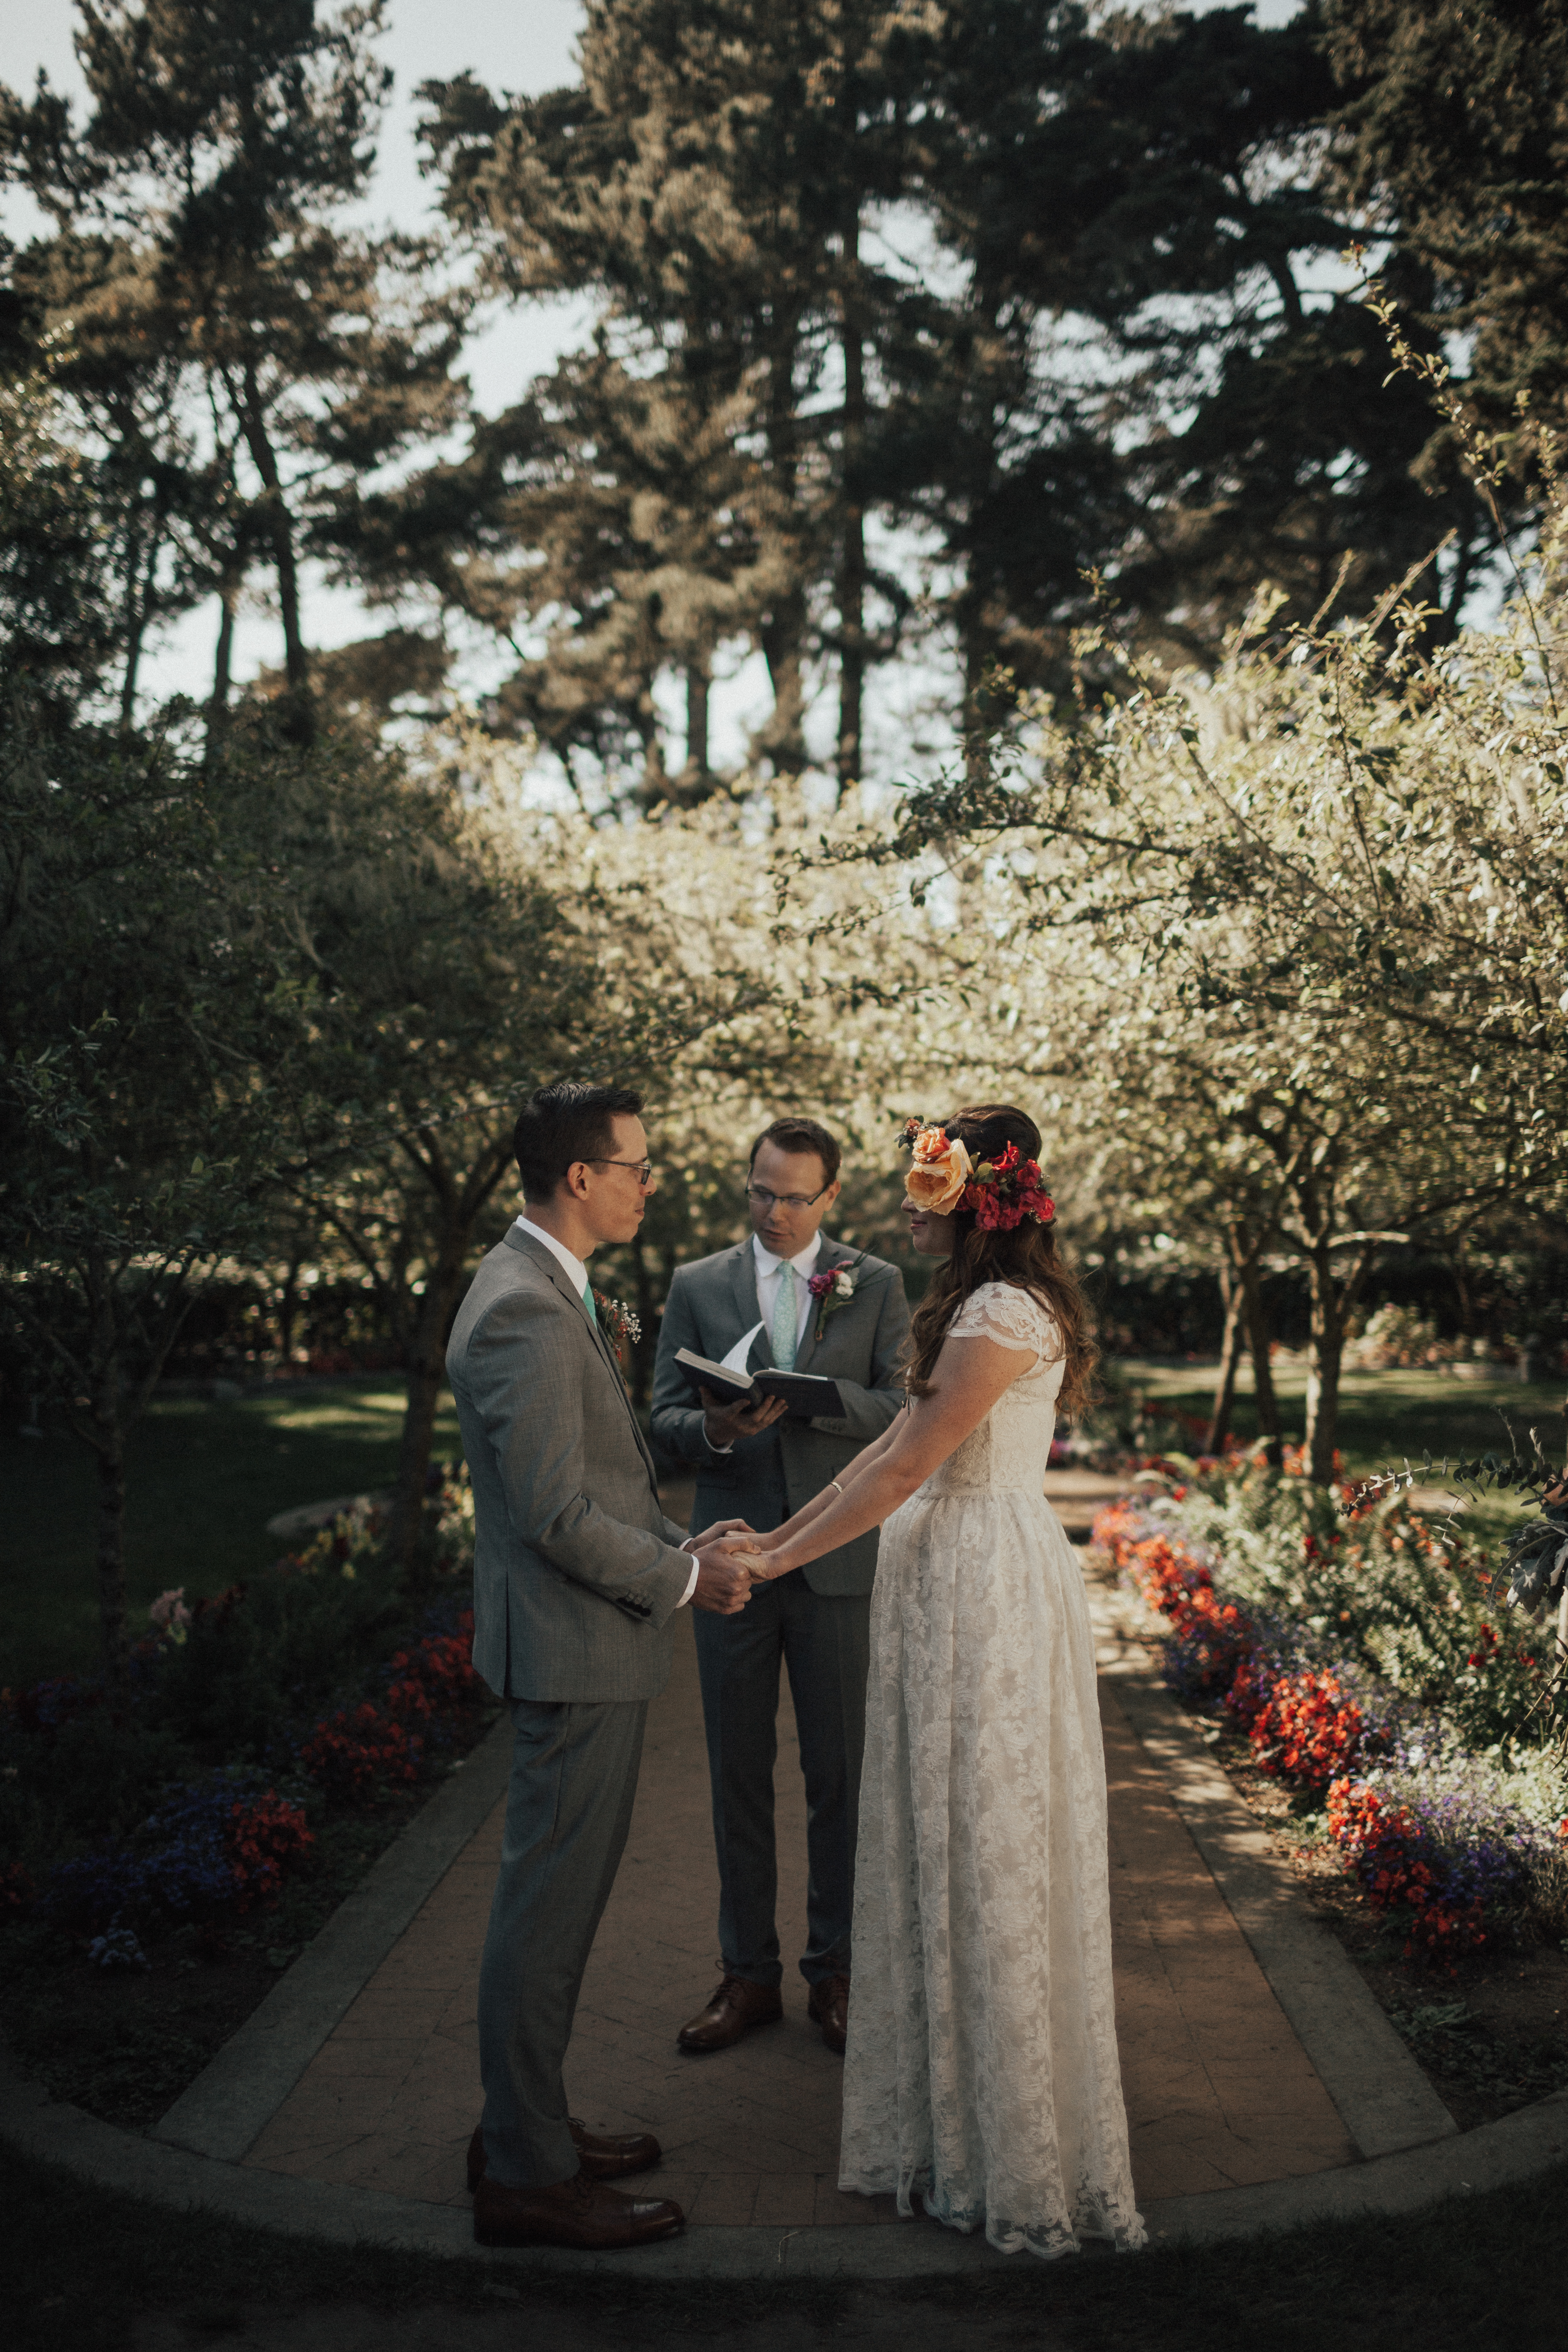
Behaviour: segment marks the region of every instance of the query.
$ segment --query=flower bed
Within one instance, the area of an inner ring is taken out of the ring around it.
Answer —
[[[1220,1710],[1247,1738],[1255,1765],[1292,1788],[1321,1798],[1321,1826],[1370,1904],[1403,1927],[1406,1956],[1450,1958],[1477,1950],[1561,1899],[1564,1790],[1556,1759],[1510,1739],[1533,1689],[1533,1631],[1511,1620],[1499,1626],[1483,1556],[1439,1539],[1418,1517],[1394,1505],[1343,1517],[1340,1501],[1296,1477],[1231,1463],[1188,1486],[1174,1482],[1115,1505],[1098,1518],[1093,1537],[1166,1623],[1164,1678],[1184,1699]]]
[[[14,2039],[54,2089],[127,2121],[158,2111],[230,2031],[406,1819],[430,1782],[481,1736],[494,1706],[473,1671],[462,1493],[451,1479],[433,1493],[420,1573],[405,1588],[384,1564],[375,1517],[357,1508],[250,1583],[187,1607],[180,1591],[161,1595],[133,1654],[130,1698],[118,1701],[93,1677],[57,1677],[0,1696],[0,1961]],[[93,2093],[115,2070],[100,2045],[125,2039],[129,2000],[164,2021],[153,2054],[138,2062],[133,2105]],[[90,1980],[121,1989],[93,2029],[99,2058],[72,2042],[98,1998],[84,1991]],[[206,1986],[208,1964],[224,1969],[224,1985]]]

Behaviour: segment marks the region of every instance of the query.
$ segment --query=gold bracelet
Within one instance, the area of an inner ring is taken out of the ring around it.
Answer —
[[[845,1490],[837,1479],[830,1479],[826,1484],[842,1496]]]

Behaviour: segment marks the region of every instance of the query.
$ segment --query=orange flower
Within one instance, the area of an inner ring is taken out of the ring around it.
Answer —
[[[973,1173],[973,1165],[962,1140],[948,1138],[940,1127],[923,1128],[913,1141],[913,1161],[906,1179],[907,1194],[916,1206],[936,1215],[952,1213]]]

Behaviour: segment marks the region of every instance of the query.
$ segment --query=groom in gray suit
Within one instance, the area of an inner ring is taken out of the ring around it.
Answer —
[[[479,2242],[617,2248],[674,2234],[684,2216],[670,2200],[637,2200],[605,2185],[659,2162],[652,2137],[598,2137],[568,2115],[562,2069],[584,1968],[626,1841],[637,1784],[647,1707],[669,1675],[676,1612],[686,1604],[717,1618],[743,1611],[749,1589],[743,1538],[686,1538],[660,1509],[656,1470],[603,1328],[584,1264],[595,1247],[633,1238],[653,1181],[636,1092],[562,1082],[536,1093],[519,1118],[514,1140],[527,1209],[482,1262],[457,1318],[447,1357],[475,1500],[475,1669],[510,1705],[515,1737],[501,1861],[479,1982],[479,2027],[485,2111],[468,2159]]]
[[[658,1443],[697,1466],[696,1527],[734,1514],[760,1534],[779,1527],[887,1428],[903,1402],[899,1363],[910,1320],[900,1276],[890,1264],[832,1242],[819,1228],[838,1195],[839,1147],[826,1129],[808,1118],[780,1118],[752,1145],[747,1195],[753,1232],[745,1242],[677,1270],[661,1322],[651,1422]],[[831,2049],[843,2053],[849,1992],[852,1889],[877,1535],[872,1531],[795,1573],[755,1587],[743,1614],[695,1619],[721,1885],[721,1985],[677,2037],[687,2053],[713,2052],[783,2015],[773,1823],[773,1774],[781,1662],[788,1667],[807,1801],[808,1946],[799,1963],[810,1988],[808,2009]],[[695,1406],[675,1355],[682,1347],[718,1362],[760,1322],[747,1361],[831,1376],[845,1407],[842,1418],[789,1419],[780,1401],[731,1409],[711,1391]]]

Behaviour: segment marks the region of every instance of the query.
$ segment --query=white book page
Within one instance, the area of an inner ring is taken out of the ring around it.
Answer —
[[[763,1328],[763,1321],[760,1318],[731,1348],[721,1360],[721,1369],[742,1373],[748,1369],[746,1360],[752,1343]]]

